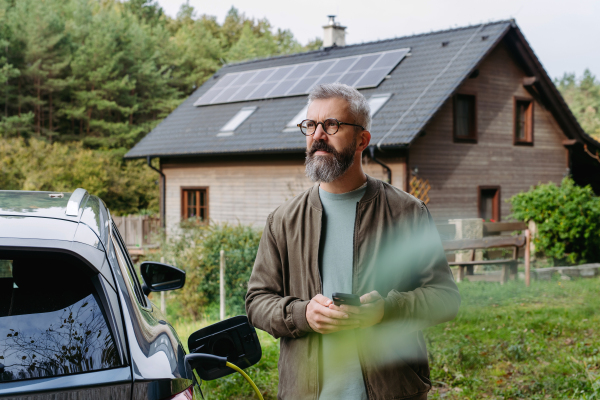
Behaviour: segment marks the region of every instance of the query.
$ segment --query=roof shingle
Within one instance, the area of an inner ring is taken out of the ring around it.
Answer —
[[[212,154],[304,151],[306,138],[299,132],[283,132],[286,125],[306,104],[306,96],[299,96],[196,107],[192,104],[216,82],[218,77],[226,73],[235,72],[314,61],[409,47],[411,52],[377,88],[359,90],[368,98],[374,94],[391,93],[392,97],[375,116],[371,129],[372,143],[387,147],[397,147],[409,145],[446,100],[511,27],[512,21],[502,21],[445,31],[342,47],[329,48],[310,52],[251,61],[225,66],[199,88],[153,130],[126,154],[126,158]],[[231,136],[217,137],[218,132],[241,108],[256,105],[258,109]]]

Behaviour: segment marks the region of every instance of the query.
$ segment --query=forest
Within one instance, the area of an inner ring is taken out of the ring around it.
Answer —
[[[123,161],[122,156],[222,65],[249,59],[320,48],[321,43],[318,38],[303,47],[288,30],[274,29],[268,21],[249,18],[232,7],[222,24],[214,16],[200,15],[185,3],[175,18],[168,17],[154,0],[133,0],[121,2],[116,0],[0,0],[0,170],[0,189],[12,189],[68,191],[81,185],[104,199],[114,214],[157,212],[158,206],[157,175],[140,161]]]
[[[248,18],[233,6],[221,24],[216,17],[203,14],[187,4],[182,5],[176,17],[167,16],[155,0],[0,0],[0,158],[0,189],[14,189],[68,191],[82,185],[102,197],[116,215],[132,213],[152,213],[158,210],[157,175],[140,161],[125,161],[121,157],[222,65],[251,59],[318,49],[322,43],[318,37],[304,45],[299,43],[289,30],[276,29],[265,19]],[[600,140],[600,83],[589,70],[581,78],[569,73],[555,81],[585,130]]]

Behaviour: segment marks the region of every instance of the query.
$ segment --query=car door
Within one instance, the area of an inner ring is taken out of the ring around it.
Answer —
[[[175,331],[157,307],[143,294],[141,286],[126,248],[116,227],[113,223],[109,252],[109,259],[114,266],[121,291],[121,298],[131,358],[133,378],[132,400],[154,400],[172,398],[193,385],[193,375],[190,368],[184,362],[185,353],[182,345]]]
[[[2,271],[0,278],[0,398],[17,399],[46,400],[105,398],[124,400],[131,398],[132,374],[124,348],[123,336],[119,333],[116,321],[122,317],[114,313],[118,308],[116,291],[106,279],[80,257],[66,252],[45,251],[41,249],[7,250],[0,246],[0,263]],[[90,247],[89,251],[94,251],[103,252]]]

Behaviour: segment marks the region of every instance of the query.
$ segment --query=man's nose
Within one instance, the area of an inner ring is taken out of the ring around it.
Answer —
[[[313,135],[313,139],[316,140],[323,140],[328,136],[323,128],[323,124],[318,124],[316,128],[315,132]]]

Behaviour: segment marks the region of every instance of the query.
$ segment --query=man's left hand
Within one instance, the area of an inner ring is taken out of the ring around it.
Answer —
[[[347,312],[349,316],[349,319],[356,319],[360,321],[360,328],[366,328],[376,324],[382,320],[384,313],[384,300],[380,294],[375,290],[360,297],[361,305],[360,307],[346,305],[336,306],[332,304],[328,307],[335,310]]]

